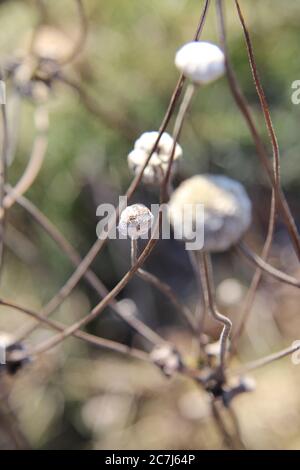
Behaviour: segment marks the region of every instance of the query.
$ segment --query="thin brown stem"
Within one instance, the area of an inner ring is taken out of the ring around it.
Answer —
[[[193,315],[189,308],[182,303],[178,298],[174,291],[168,284],[163,282],[156,276],[141,268],[137,269],[137,276],[153,286],[169,299],[172,304],[186,320],[188,325],[191,329],[194,334],[197,330],[197,326]],[[131,241],[131,264],[134,265],[137,259],[137,240],[133,239]]]
[[[280,186],[280,181],[273,172],[266,150],[253,119],[247,100],[242,92],[230,62],[227,47],[226,34],[223,10],[223,5],[222,0],[216,0],[217,10],[220,29],[220,37],[225,56],[226,73],[231,92],[248,126],[256,148],[257,153],[268,176],[275,193],[276,201],[288,231],[294,247],[295,251],[300,261],[300,240],[297,228],[284,194]]]
[[[127,346],[121,343],[116,342],[108,339],[98,337],[94,335],[81,331],[76,331],[72,335],[94,346],[101,347],[120,353],[129,355],[136,358],[148,361],[150,361],[149,355],[145,352],[141,350]],[[14,309],[31,317],[37,320],[42,323],[48,327],[57,331],[63,332],[66,326],[60,322],[49,319],[34,311],[4,299],[0,299],[0,305],[8,307]],[[18,341],[15,337],[16,343]],[[11,359],[14,360],[13,356]]]
[[[205,292],[204,299],[206,303],[206,309],[210,312],[212,316],[217,322],[222,324],[223,326],[219,341],[220,341],[220,370],[221,378],[224,379],[224,376],[226,364],[226,360],[227,344],[231,330],[232,324],[231,320],[219,312],[216,307],[214,297],[214,285],[213,280],[211,263],[209,254],[205,252],[199,252],[199,261],[201,265],[202,281],[203,291]]]
[[[73,48],[69,55],[60,60],[59,63],[62,66],[66,65],[74,61],[81,52],[85,44],[88,30],[88,24],[83,4],[82,0],[74,0],[77,6],[79,22],[79,26],[78,29],[79,33],[78,37],[74,43]]]
[[[179,139],[185,118],[190,106],[191,102],[196,90],[196,86],[190,83],[187,88],[178,112],[174,128],[173,137],[173,144],[170,155],[166,172],[162,181],[161,188],[161,202],[163,203],[167,201],[168,197],[171,172],[173,162],[177,143]]]
[[[250,249],[245,242],[239,242],[236,248],[237,252],[242,254],[257,267],[258,267],[264,272],[268,274],[277,280],[286,284],[299,288],[300,286],[300,281],[293,277],[275,268],[269,264],[257,254]]]
[[[3,208],[0,208],[0,219],[4,217],[4,211],[12,207],[16,200],[30,188],[37,176],[42,166],[48,146],[48,130],[49,126],[48,119],[48,114],[46,108],[40,107],[35,112],[35,125],[37,133],[36,137],[35,137],[31,153],[29,160],[24,172],[19,180],[13,188],[9,186],[5,186],[5,193],[9,187],[9,193],[4,196],[3,203]]]
[[[72,325],[59,334],[46,340],[27,353],[23,354],[18,354],[19,357],[25,357],[33,355],[38,355],[47,351],[60,343],[75,332],[92,321],[99,316],[112,299],[114,299],[119,293],[128,283],[149,255],[157,242],[156,233],[159,226],[160,220],[158,220],[154,231],[152,237],[147,244],[142,253],[139,257],[136,262],[111,291],[107,295],[107,296],[98,303],[87,316]],[[128,316],[127,320],[128,322],[132,321],[132,317]],[[142,326],[146,328],[146,325],[142,324]],[[133,318],[136,322],[137,318]]]
[[[44,214],[39,211],[28,199],[21,197],[16,201],[28,211],[37,222],[56,243],[70,260],[74,266],[78,266],[81,261],[81,257],[62,234],[47,218]],[[159,335],[136,318],[128,318],[127,313],[115,299],[112,299],[109,306],[136,331],[154,344],[160,343],[162,340]],[[87,270],[84,276],[90,284],[100,296],[102,298],[106,296],[109,291],[96,275],[91,270]],[[25,326],[16,334],[17,340],[23,340],[39,326],[39,322],[33,325]],[[42,309],[41,314],[45,319],[47,316],[47,310]]]
[[[234,369],[228,373],[233,376],[242,375],[247,372],[255,370],[270,364],[276,361],[293,354],[300,350],[300,343],[296,341],[293,345],[279,351],[254,361],[248,363],[244,365],[238,369]]]
[[[262,278],[263,270],[258,266],[254,274],[250,285],[245,298],[241,311],[239,321],[233,334],[231,346],[231,354],[232,356],[236,351],[238,339],[242,336],[254,302],[256,292],[260,282]],[[262,260],[266,261],[270,252],[271,247],[273,238],[275,223],[276,208],[274,190],[272,190],[271,204],[269,222],[267,236],[263,248],[261,255]]]
[[[6,98],[5,83],[2,79],[0,82],[1,92],[1,114],[3,134],[3,138],[1,154],[0,167],[0,210],[3,214],[2,220],[0,220],[0,272],[2,271],[3,259],[4,236],[5,232],[5,219],[4,214],[5,209],[4,205],[5,191],[5,187],[7,175],[7,161],[9,144],[8,129],[7,113],[6,108]]]
[[[104,246],[112,229],[116,226],[119,214],[119,211],[117,207],[115,214],[108,222],[108,229],[105,235],[101,234],[101,238],[97,239],[77,268],[55,296],[50,300],[44,309],[43,309],[46,315],[50,315],[70,294],[101,250]],[[184,80],[183,74],[181,75],[174,90],[167,110],[159,130],[158,136],[149,155],[139,173],[132,181],[125,194],[129,200],[136,190],[142,179],[143,173],[158,145],[160,138],[167,127],[172,117],[176,107],[177,102],[181,93]],[[194,40],[197,40],[202,29],[206,16],[208,6],[208,2],[206,0],[201,16]]]

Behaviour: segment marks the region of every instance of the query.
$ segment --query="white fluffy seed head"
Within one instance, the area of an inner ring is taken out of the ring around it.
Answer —
[[[151,352],[150,356],[153,362],[161,368],[165,375],[169,377],[179,370],[181,366],[181,362],[180,357],[178,353],[174,348],[174,347],[168,344],[161,345],[157,345]]]
[[[177,51],[175,58],[175,65],[185,76],[197,84],[205,84],[215,80],[224,74],[225,68],[225,59],[222,50],[217,46],[208,42],[200,41],[194,41],[186,44]]]
[[[161,137],[156,150],[152,155],[148,164],[143,174],[143,180],[145,183],[160,184],[166,173],[174,142],[173,138],[168,133],[164,132]],[[138,174],[146,161],[156,141],[159,134],[155,131],[143,133],[136,141],[134,145],[134,149],[128,154],[128,164],[130,169],[134,174]],[[178,161],[182,155],[182,150],[179,144],[176,143],[173,161],[171,169],[172,176],[176,171],[178,165]]]
[[[174,192],[171,197],[169,204],[169,213],[171,222],[176,229],[181,230],[183,223],[188,224],[184,228],[183,232],[187,241],[193,239],[195,233],[204,233],[204,250],[212,252],[215,251],[225,251],[231,246],[238,242],[249,226],[251,221],[251,202],[243,186],[238,182],[222,175],[196,175],[184,181]],[[204,227],[201,219],[197,216],[196,208],[198,204],[202,204],[204,208]],[[186,213],[191,210],[191,220],[187,220]]]
[[[121,214],[118,228],[120,233],[133,239],[136,239],[147,233],[148,233],[153,221],[153,216],[151,212],[147,207],[142,204],[134,204],[125,208]]]

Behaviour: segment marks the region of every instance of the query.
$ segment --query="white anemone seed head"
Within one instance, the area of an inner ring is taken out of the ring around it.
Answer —
[[[180,357],[177,351],[170,345],[166,343],[167,344],[159,345],[155,346],[150,355],[153,362],[158,365],[167,376],[171,376],[178,371],[181,365]]]
[[[175,65],[185,76],[197,84],[205,84],[215,80],[224,74],[225,68],[225,59],[222,50],[217,46],[208,42],[200,41],[194,41],[186,44],[177,51],[175,58]]]
[[[174,142],[173,138],[168,133],[164,132],[161,137],[156,150],[152,155],[148,164],[143,173],[143,180],[145,183],[160,184],[166,173]],[[146,161],[158,137],[159,133],[155,131],[143,133],[136,141],[134,145],[134,149],[128,154],[128,164],[130,169],[134,174],[138,174]],[[178,161],[182,155],[182,149],[179,144],[176,143],[174,155],[171,169],[171,173],[173,176],[178,167]]]
[[[187,241],[193,239],[195,233],[204,233],[204,250],[210,252],[224,251],[238,242],[250,225],[251,219],[251,202],[242,184],[228,177],[221,175],[195,175],[182,183],[174,192],[171,197],[169,204],[169,214],[172,225],[179,230],[185,225],[183,232]],[[204,223],[197,215],[196,208],[198,204],[202,204],[204,209]],[[191,215],[190,221],[186,216],[188,210]]]
[[[119,231],[122,235],[127,236],[133,239],[136,239],[148,233],[153,221],[153,215],[149,209],[145,205],[141,204],[135,204],[126,207],[121,214],[118,227]]]

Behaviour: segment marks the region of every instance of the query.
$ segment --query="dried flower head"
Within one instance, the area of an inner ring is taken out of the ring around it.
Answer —
[[[181,363],[180,355],[172,345],[166,344],[162,344],[164,345],[159,345],[155,347],[151,353],[151,358],[154,363],[159,366],[165,375],[169,377],[179,370],[182,364]]]
[[[251,202],[243,186],[238,182],[222,175],[195,175],[182,183],[174,192],[171,197],[169,204],[169,213],[171,221],[174,227],[180,228],[185,221],[185,211],[192,206],[191,220],[189,226],[184,228],[184,233],[187,240],[191,240],[195,231],[198,233],[204,233],[204,251],[225,251],[231,246],[237,243],[249,226],[251,221]],[[203,221],[196,217],[196,206],[201,203],[204,207],[204,228]]]
[[[14,338],[11,334],[4,332],[0,332],[0,352],[1,356],[0,367],[0,371],[4,371],[12,375],[14,374],[27,363],[28,363],[30,359],[15,360],[11,360],[11,355],[14,355],[14,353],[23,352],[27,350],[24,344],[20,342],[14,342]]]
[[[118,228],[120,233],[125,236],[128,236],[133,239],[136,239],[147,233],[148,233],[153,221],[153,216],[151,212],[145,205],[141,204],[134,204],[127,207],[121,214]]]
[[[63,60],[66,57],[72,52],[73,46],[73,41],[61,30],[52,26],[44,25],[39,27],[37,31],[35,39],[33,43],[33,51],[35,56],[42,58],[49,59],[55,61]]]
[[[145,183],[160,184],[166,172],[174,143],[173,138],[168,133],[164,132],[161,137],[156,150],[152,155],[150,160],[143,174],[143,180]],[[129,167],[134,174],[138,174],[146,161],[158,137],[159,133],[155,131],[143,133],[136,141],[134,145],[134,149],[128,154],[128,163]],[[179,144],[176,144],[171,170],[173,175],[175,173],[178,165],[178,161],[182,155],[182,150]]]
[[[252,392],[255,390],[256,385],[255,380],[251,377],[241,377],[237,379],[236,379],[235,383],[223,387],[222,400],[225,407],[228,407],[233,399],[240,394]]]
[[[175,58],[175,65],[185,76],[197,84],[205,84],[215,80],[224,74],[225,66],[224,54],[219,47],[208,42],[198,41],[194,41],[186,44],[177,51]]]

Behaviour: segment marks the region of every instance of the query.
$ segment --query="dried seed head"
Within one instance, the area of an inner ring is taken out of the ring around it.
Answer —
[[[59,61],[64,59],[69,56],[72,52],[73,48],[73,41],[62,31],[58,28],[46,25],[42,25],[38,30],[33,45],[33,51],[36,56],[47,59],[50,59],[54,61]]]
[[[127,207],[121,214],[118,228],[121,234],[125,236],[128,236],[133,239],[136,239],[147,233],[148,233],[153,221],[153,216],[151,212],[147,207],[142,204],[134,204]]]
[[[168,133],[164,132],[161,137],[156,150],[152,155],[148,164],[143,173],[143,180],[145,183],[160,184],[166,172],[174,143],[173,138]],[[145,132],[135,141],[134,148],[128,155],[128,163],[129,167],[134,174],[138,174],[146,161],[158,137],[159,133],[155,131],[151,132]],[[182,155],[182,150],[179,144],[176,143],[173,161],[171,169],[173,174],[175,173],[178,165],[178,161]]]
[[[11,334],[4,332],[0,332],[0,372],[6,372],[12,375],[14,374],[27,363],[30,362],[30,358],[19,360],[11,360],[9,357],[15,353],[22,352],[26,351],[26,348],[24,344],[20,342],[16,343],[14,338]]]
[[[253,378],[249,377],[240,377],[235,380],[235,383],[223,387],[222,398],[223,403],[225,407],[228,407],[233,399],[237,396],[244,393],[252,392],[254,391],[256,386],[255,381]]]
[[[194,238],[195,233],[204,233],[204,251],[225,251],[231,246],[237,243],[249,226],[251,221],[251,202],[243,186],[238,182],[222,175],[196,175],[184,181],[174,192],[171,197],[169,204],[169,215],[174,228],[180,230],[185,223],[183,232],[186,240],[190,240]],[[204,228],[202,219],[198,219],[196,209],[198,204],[204,205]],[[186,216],[187,210],[192,208],[190,221]]]
[[[159,366],[165,375],[169,377],[179,370],[181,366],[181,360],[179,354],[172,345],[166,344],[162,344],[164,345],[159,345],[155,347],[151,353],[151,358],[154,363]]]
[[[225,62],[224,55],[220,48],[217,46],[208,42],[198,41],[194,41],[186,44],[177,51],[175,58],[175,65],[185,76],[197,84],[205,84],[215,80],[224,74],[225,66]]]

